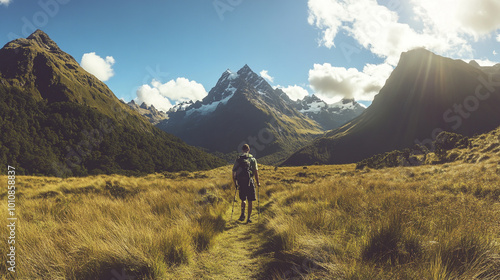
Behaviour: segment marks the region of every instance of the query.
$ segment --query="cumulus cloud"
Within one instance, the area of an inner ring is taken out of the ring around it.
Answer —
[[[0,5],[4,5],[7,6],[13,1],[9,0],[0,0]]]
[[[498,15],[500,11],[500,3],[496,0],[480,0],[476,1],[460,0],[442,0],[438,1],[428,0],[411,0],[414,12],[424,25],[424,33],[440,39],[445,42],[450,42],[450,47],[448,51],[444,53],[445,55],[463,57],[472,57],[472,51],[471,42],[476,42],[481,39],[489,37],[492,32],[500,28],[500,19]],[[458,47],[461,41],[465,43],[464,48]]]
[[[317,95],[328,103],[332,103],[344,98],[353,98],[357,100],[372,100],[382,87],[393,69],[389,64],[383,64],[377,65],[369,64],[365,66],[362,72],[354,68],[335,67],[328,63],[323,64],[315,64],[313,69],[309,70],[309,81],[311,88],[315,91]]]
[[[495,62],[488,59],[474,59],[474,61],[475,61],[481,66],[493,66],[499,63],[497,62]],[[463,60],[468,63],[472,60]]]
[[[260,76],[265,79],[269,82],[273,83],[274,81],[274,77],[273,77],[269,75],[267,70],[263,70],[260,72]]]
[[[172,80],[164,84],[160,83],[159,81],[153,80],[152,85],[159,90],[162,95],[174,101],[186,101],[191,100],[195,101],[200,100],[208,94],[202,84],[200,84],[195,81],[189,81],[187,78],[180,77],[175,80]]]
[[[500,42],[500,34],[498,34],[496,38],[497,41]]]
[[[333,1],[325,0],[309,0],[308,4],[309,10],[309,15],[308,20],[309,24],[314,25],[323,31],[323,35],[320,43],[329,48],[335,46],[334,40],[338,33],[342,30],[354,38],[365,48],[382,58],[386,58],[388,63],[395,65],[399,59],[400,53],[407,50],[421,45],[423,41],[420,39],[418,34],[406,24],[398,23],[399,18],[397,13],[388,9],[387,7],[380,5],[374,0],[337,0]]]
[[[411,0],[416,14],[423,17],[424,22],[430,27],[435,28],[440,31],[445,31],[457,34],[468,34],[476,39],[481,36],[486,35],[500,27],[500,19],[498,15],[500,12],[500,2],[496,0],[478,0],[474,1],[466,0],[442,0],[438,1],[430,0]]]
[[[308,23],[322,30],[320,44],[330,48],[335,46],[334,39],[341,30],[355,39],[365,48],[380,57],[386,59],[386,63],[393,65],[397,64],[400,53],[418,47],[424,47],[439,54],[458,57],[472,57],[473,52],[471,42],[488,35],[500,27],[500,2],[496,0],[480,0],[476,1],[462,0],[410,0],[411,8],[414,18],[417,22],[418,28],[406,23],[401,22],[398,12],[403,9],[402,4],[396,1],[390,8],[379,4],[374,0],[309,0],[308,4],[309,12]]]
[[[290,99],[295,100],[300,100],[309,95],[309,93],[307,90],[300,86],[296,85],[292,86],[284,87],[279,86],[277,87],[284,91]]]
[[[152,80],[151,85],[142,85],[137,91],[137,98],[135,99],[138,104],[142,104],[144,102],[148,105],[154,105],[158,110],[167,111],[172,107],[172,104],[176,104],[181,102],[190,100],[195,101],[200,100],[207,95],[205,88],[200,84],[194,81],[190,81],[182,76],[176,79],[163,84],[155,79]]]
[[[80,65],[88,72],[92,74],[102,81],[106,81],[110,79],[114,75],[114,71],[112,67],[115,63],[115,59],[111,56],[108,56],[104,59],[99,56],[94,52],[89,53],[85,53],[82,57]]]
[[[149,106],[154,105],[156,109],[167,112],[172,106],[169,100],[165,97],[161,95],[160,91],[156,88],[149,85],[143,85],[136,91],[137,97],[135,100],[139,105],[144,102]]]

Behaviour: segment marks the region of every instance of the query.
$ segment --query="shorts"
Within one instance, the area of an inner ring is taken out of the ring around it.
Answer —
[[[247,200],[250,201],[255,201],[256,199],[255,185],[253,179],[250,179],[250,185],[248,185],[248,181],[244,182],[238,182],[239,188],[239,198],[243,201]]]

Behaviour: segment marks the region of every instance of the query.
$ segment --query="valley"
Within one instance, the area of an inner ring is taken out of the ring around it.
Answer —
[[[378,279],[500,279],[500,100],[498,80],[499,65],[483,67],[477,63],[447,58],[419,48],[402,53],[399,63],[367,109],[351,97],[329,104],[314,94],[293,101],[282,89],[271,84],[247,65],[235,72],[227,69],[204,98],[175,104],[166,112],[158,110],[155,105],[122,101],[98,78],[85,70],[42,31],[38,30],[29,36],[8,42],[0,51],[0,164],[16,170],[15,181],[2,170],[0,181],[15,185],[16,227],[16,274],[10,274],[7,262],[0,263],[0,279]],[[252,153],[258,160],[261,185],[251,224],[238,223],[239,201],[234,200],[235,192],[230,165],[245,143],[250,144]],[[12,202],[12,191],[1,187],[0,198]],[[13,251],[9,246],[0,246],[0,254],[6,256]],[[0,227],[3,238],[12,235],[10,227]],[[0,218],[7,222],[10,213],[0,210]]]
[[[20,278],[107,279],[126,277],[142,279],[499,279],[500,267],[498,256],[500,252],[500,152],[495,148],[500,145],[497,131],[473,138],[471,148],[449,150],[448,154],[460,154],[461,159],[443,164],[428,164],[415,167],[371,168],[356,169],[354,165],[326,165],[291,167],[277,167],[261,165],[260,218],[255,208],[253,225],[236,222],[239,200],[235,205],[235,214],[230,219],[234,190],[230,177],[231,167],[226,166],[208,171],[157,173],[142,177],[132,177],[103,175],[79,178],[66,178],[22,176],[17,178],[17,193],[21,207],[18,218],[24,223],[19,238],[19,274]],[[1,190],[0,197],[6,197],[6,190]],[[0,266],[2,273],[6,270],[6,263]],[[7,228],[2,228],[3,235],[7,235]],[[4,245],[1,254],[7,253]]]

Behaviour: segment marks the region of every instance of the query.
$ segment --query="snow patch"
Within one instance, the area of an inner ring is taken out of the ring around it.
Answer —
[[[238,74],[233,72],[228,69],[228,70],[225,71],[229,74],[228,78],[229,80],[233,80],[239,77],[239,75]]]
[[[344,103],[343,99],[342,101],[337,102],[330,105],[329,104],[329,108],[339,108],[341,110],[355,110],[356,108],[354,102],[352,102]]]
[[[327,107],[328,105],[321,101],[315,101],[307,105],[310,107],[299,111],[302,113],[313,113],[317,114],[321,112],[323,108]]]
[[[214,112],[219,104],[225,104],[231,99],[234,94],[234,91],[236,91],[236,89],[234,89],[233,93],[228,96],[225,98],[219,101],[213,102],[209,104],[203,105],[199,108],[195,109],[192,109],[186,112],[186,117],[189,116],[194,113],[198,113],[202,115],[206,115],[210,113]]]
[[[236,92],[237,89],[235,87],[234,88],[232,84],[227,85],[229,86],[223,91],[225,92],[229,92],[227,91],[231,92],[231,96],[232,95]]]
[[[188,107],[192,105],[194,103],[191,101],[186,102],[178,103],[172,107],[169,111],[170,112],[185,111]]]
[[[254,85],[255,88],[259,88],[262,84],[264,81],[263,79],[260,79],[258,83],[259,84]]]

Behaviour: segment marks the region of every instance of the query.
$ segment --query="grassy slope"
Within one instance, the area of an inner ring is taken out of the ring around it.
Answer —
[[[147,174],[151,172],[208,169],[221,166],[223,161],[186,144],[176,137],[162,132],[133,110],[121,102],[105,84],[83,69],[73,57],[63,51],[44,33],[38,30],[26,39],[17,39],[7,44],[0,51],[0,131],[0,165],[11,164],[19,167],[18,172],[31,175],[80,176],[91,174]]]
[[[230,167],[195,173],[167,173],[138,178],[112,176],[60,179],[41,177],[18,177],[19,217],[24,226],[18,230],[19,250],[19,276],[26,278],[91,278],[110,279],[118,273],[135,276],[139,279],[325,279],[500,279],[500,185],[500,157],[494,153],[488,158],[474,163],[455,162],[442,165],[355,170],[355,165],[294,167],[284,168],[261,167],[261,197],[262,215],[260,224],[244,225],[229,219],[234,192],[230,184]],[[490,147],[499,138],[478,136]],[[2,245],[0,254],[6,255],[6,247]],[[239,215],[236,203],[234,219]],[[6,229],[2,229],[2,236],[7,236]],[[7,269],[2,263],[0,271]],[[0,196],[5,199],[5,189]]]
[[[169,274],[169,267],[192,262],[193,255],[209,247],[214,236],[223,228],[225,223],[220,214],[226,209],[224,204],[216,204],[227,196],[222,182],[230,182],[220,178],[227,178],[228,172],[218,168],[208,173],[167,173],[161,175],[138,178],[119,176],[101,176],[82,178],[17,177],[18,216],[23,225],[17,232],[18,250],[18,279],[111,279],[116,273],[153,279],[165,279]],[[5,262],[1,262],[0,269],[2,275],[7,275]],[[0,246],[2,256],[7,254],[7,246]],[[6,227],[1,229],[2,236],[7,237]],[[6,212],[2,211],[2,219],[7,220]],[[6,200],[6,193],[2,191],[1,198]]]
[[[500,170],[497,163],[487,163],[474,165],[459,163],[440,166],[393,168],[365,173],[348,168],[330,176],[324,167],[309,168],[306,172],[297,172],[297,181],[286,190],[275,195],[277,201],[271,211],[273,216],[267,225],[279,243],[281,252],[315,264],[314,269],[308,274],[308,269],[301,267],[301,260],[295,263],[301,270],[294,275],[312,279],[498,279],[500,265],[498,261],[499,245],[500,189],[498,185]],[[287,267],[280,267],[281,272]]]

